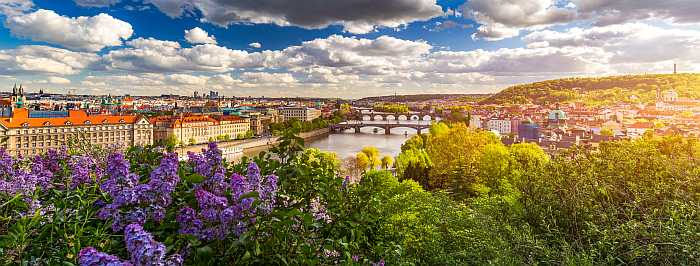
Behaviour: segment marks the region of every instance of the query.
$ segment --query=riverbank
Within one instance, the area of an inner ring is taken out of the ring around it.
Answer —
[[[280,139],[277,137],[268,137],[266,138],[259,138],[244,140],[239,140],[219,142],[217,144],[219,148],[230,148],[237,147],[243,149],[244,155],[251,156],[257,154],[270,148],[278,144]],[[328,136],[330,132],[329,128],[325,128],[299,134],[305,141],[310,141]],[[201,152],[202,149],[207,148],[207,144],[198,144],[177,149],[184,154],[190,151],[195,152]]]

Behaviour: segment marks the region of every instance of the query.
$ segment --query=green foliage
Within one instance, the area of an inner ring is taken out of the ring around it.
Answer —
[[[700,146],[699,140],[679,137],[660,138],[648,135],[639,140],[602,143],[595,151],[576,147],[550,158],[538,145],[529,143],[504,146],[488,132],[471,130],[461,123],[435,126],[435,135],[414,136],[404,145],[395,163],[397,177],[386,171],[369,170],[359,180],[345,181],[339,174],[339,161],[335,154],[305,147],[295,128],[283,131],[280,145],[253,158],[244,158],[240,163],[226,163],[226,176],[243,172],[251,160],[258,164],[263,175],[279,175],[279,198],[272,214],[256,216],[256,224],[241,237],[230,236],[223,241],[201,241],[177,233],[176,209],[195,203],[191,190],[205,179],[184,162],[179,169],[181,181],[173,195],[174,203],[162,223],[148,222],[143,226],[166,246],[169,253],[188,251],[186,265],[366,265],[383,260],[389,265],[520,265],[524,264],[589,265],[700,265]],[[51,189],[30,195],[52,209],[49,213],[31,212],[29,202],[18,195],[0,194],[0,265],[75,265],[80,248],[90,246],[126,259],[123,236],[113,233],[108,222],[96,219],[97,203],[109,200],[97,185],[85,184],[73,190],[60,189],[69,173],[64,162]],[[162,147],[134,147],[127,152],[132,171],[146,180],[160,160]],[[371,157],[381,158],[377,149],[367,148],[362,153],[368,170]],[[78,146],[70,151],[77,153],[82,149]]]
[[[700,239],[700,170],[700,145],[697,140],[678,137],[656,138],[649,134],[640,140],[603,143],[597,150],[574,148],[551,159],[535,144],[518,144],[508,147],[496,142],[490,142],[484,133],[456,126],[441,135],[429,136],[425,144],[429,159],[435,163],[426,175],[410,178],[420,182],[422,187],[434,190],[447,189],[453,202],[462,202],[476,215],[499,222],[481,233],[494,234],[493,239],[509,243],[497,248],[519,263],[536,264],[597,264],[687,265],[700,263],[700,249],[696,244]],[[397,157],[397,172],[406,176],[405,158],[417,158],[416,152],[421,150],[415,141]],[[434,187],[435,179],[442,180],[445,174],[452,180],[443,187]],[[444,148],[451,143],[465,148],[456,152],[459,147]],[[488,253],[481,253],[478,258],[484,258]]]
[[[380,112],[399,113],[407,113],[410,111],[407,105],[403,104],[389,103],[378,103],[373,106],[373,110]]]
[[[311,121],[301,121],[297,119],[291,119],[287,121],[280,123],[275,123],[270,125],[270,129],[274,135],[278,136],[282,135],[285,130],[292,129],[298,132],[307,132],[319,129],[327,128],[331,125],[336,124],[342,121],[343,117],[339,113],[335,113],[333,117],[327,119],[322,117],[317,118]]]
[[[510,87],[484,100],[480,103],[495,104],[520,104],[527,103],[544,104],[581,101],[586,104],[594,106],[610,105],[621,102],[630,103],[652,103],[656,98],[656,90],[666,91],[672,89],[679,93],[679,97],[700,98],[700,74],[651,74],[647,75],[633,75],[592,78],[572,78],[544,81]]]

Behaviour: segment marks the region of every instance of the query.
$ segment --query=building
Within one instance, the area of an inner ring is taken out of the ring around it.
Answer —
[[[558,108],[554,110],[553,110],[548,113],[547,120],[547,126],[550,128],[555,128],[566,127],[568,118],[565,112]]]
[[[250,130],[250,121],[237,116],[228,116],[190,115],[184,115],[180,116],[162,116],[153,118],[150,120],[154,127],[154,141],[164,141],[173,136],[178,142],[191,145],[205,143],[218,140],[235,139],[246,133]]]
[[[632,137],[638,137],[644,135],[647,131],[651,131],[653,132],[655,126],[653,122],[637,122],[628,126],[627,127],[627,136]]]
[[[16,84],[14,85],[10,100],[12,102],[13,108],[23,108],[24,106],[27,102],[26,96],[24,94],[24,90],[21,84],[20,85],[18,89],[16,85]]]
[[[539,125],[535,123],[530,120],[526,120],[526,121],[521,122],[518,127],[518,136],[523,139],[533,140],[537,140],[540,138],[539,129]]]
[[[153,143],[153,128],[149,121],[143,117],[130,115],[90,115],[85,110],[56,111],[32,111],[22,108],[15,108],[10,117],[0,117],[0,138],[6,138],[5,142],[0,147],[5,149],[12,155],[28,156],[41,154],[50,149],[59,149],[65,147],[68,141],[72,139],[85,140],[94,145],[127,147],[149,145]]]
[[[317,109],[305,107],[283,107],[278,109],[279,113],[283,117],[284,121],[288,121],[292,119],[296,119],[302,121],[311,121],[321,116],[321,111]]]
[[[511,119],[507,118],[493,118],[489,120],[488,120],[486,125],[486,129],[490,131],[495,131],[499,132],[499,134],[503,135],[507,135],[511,133],[512,126],[512,122]]]

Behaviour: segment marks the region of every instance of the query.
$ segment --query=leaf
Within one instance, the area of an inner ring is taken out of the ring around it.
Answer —
[[[195,184],[203,182],[205,179],[205,177],[199,174],[195,173],[188,175],[185,179],[190,182]]]

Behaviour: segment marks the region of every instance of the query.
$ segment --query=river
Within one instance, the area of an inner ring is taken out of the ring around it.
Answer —
[[[384,129],[369,126],[360,129],[360,133],[353,133],[352,129],[346,130],[346,133],[326,135],[306,141],[306,147],[317,148],[323,151],[333,152],[337,154],[339,159],[344,159],[348,157],[353,157],[366,146],[373,146],[379,149],[382,156],[387,155],[396,156],[400,153],[402,144],[412,136],[418,133],[416,130],[411,128],[393,128],[390,135],[384,135]],[[227,157],[227,160],[238,160],[243,156],[254,156],[269,148],[264,146],[258,148],[246,149],[245,154],[238,154]],[[403,121],[404,124],[425,124],[430,123],[429,121]],[[362,123],[368,125],[375,124],[380,126],[387,122],[363,121]],[[351,121],[347,123],[359,123],[359,121]]]
[[[383,130],[379,130],[375,134],[373,128],[363,128],[360,133],[331,134],[324,138],[313,140],[306,144],[307,147],[319,148],[320,150],[334,152],[342,159],[356,155],[364,146],[373,146],[379,149],[382,155],[386,155],[397,156],[400,152],[401,145],[409,138],[417,132],[412,129],[401,130],[409,135],[395,132],[390,135],[384,135]]]

